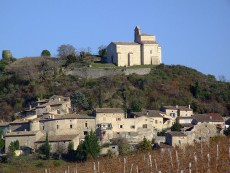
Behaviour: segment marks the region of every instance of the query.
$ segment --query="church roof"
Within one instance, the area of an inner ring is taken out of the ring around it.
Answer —
[[[143,33],[142,32],[141,36],[152,36],[154,35]]]
[[[140,45],[138,43],[132,42],[112,42],[113,44],[120,45]]]

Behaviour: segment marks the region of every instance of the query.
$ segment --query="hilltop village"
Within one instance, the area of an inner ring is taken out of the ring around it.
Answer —
[[[1,147],[0,153],[8,153],[14,145],[17,145],[16,155],[38,152],[38,150],[48,142],[52,153],[67,153],[70,145],[74,151],[84,142],[86,137],[92,132],[95,133],[101,149],[101,154],[106,154],[110,153],[119,154],[119,145],[114,141],[125,140],[134,151],[140,143],[144,141],[148,141],[152,148],[168,148],[177,146],[182,147],[200,142],[204,142],[215,136],[223,135],[225,128],[225,121],[221,115],[216,113],[197,114],[190,105],[163,105],[160,109],[154,110],[142,109],[138,112],[130,110],[117,106],[105,107],[107,106],[92,107],[90,112],[83,114],[76,110],[74,105],[70,97],[58,95],[53,95],[52,97],[44,99],[39,99],[27,109],[15,114],[17,118],[13,121],[9,122],[0,122],[0,129],[2,134],[1,141],[4,141],[4,147]],[[117,66],[125,67],[147,65],[159,65],[162,63],[161,48],[156,41],[156,36],[143,33],[138,25],[134,31],[134,42],[111,42],[106,48],[106,63],[111,63]],[[203,96],[199,85],[197,84],[191,88],[192,95],[197,98]],[[151,69],[146,72],[141,69],[131,69],[131,72],[127,72],[127,75],[134,73],[142,75],[150,73]],[[117,75],[119,73],[114,73],[115,69],[105,69],[105,73],[110,76]],[[47,71],[43,71],[40,76],[41,79],[49,77]],[[99,73],[101,69],[95,69],[92,71],[95,75],[95,70]],[[8,57],[13,56],[6,51]],[[59,76],[64,76],[61,70]],[[122,68],[122,72],[128,70]],[[163,90],[162,83],[160,89]],[[101,98],[101,94],[99,94],[98,98]],[[56,71],[56,78],[58,74]]]
[[[120,108],[95,108],[92,113],[88,115],[84,114],[79,114],[73,111],[71,101],[69,97],[55,95],[47,99],[39,100],[38,99],[35,106],[18,113],[21,118],[11,122],[4,122],[0,123],[0,128],[3,132],[3,138],[5,142],[5,153],[9,152],[9,147],[12,142],[18,141],[20,150],[18,150],[18,154],[36,152],[41,145],[45,143],[46,139],[46,134],[48,134],[48,139],[51,146],[52,153],[58,152],[61,146],[64,153],[67,151],[69,143],[73,143],[73,148],[77,149],[78,146],[91,131],[95,132],[99,140],[101,147],[104,144],[108,144],[106,148],[102,150],[102,154],[106,154],[108,151],[117,153],[118,149],[116,145],[112,145],[112,139],[125,138],[130,145],[134,146],[141,142],[145,138],[151,141],[152,145],[164,148],[165,147],[192,145],[196,142],[207,141],[213,136],[222,135],[225,127],[225,122],[221,115],[216,113],[202,114],[195,114],[190,105],[186,106],[181,106],[177,105],[173,106],[163,106],[161,110],[144,110],[141,112],[126,112]],[[179,131],[172,131],[171,127],[178,123],[182,126]],[[165,130],[165,134],[163,136],[158,134]]]

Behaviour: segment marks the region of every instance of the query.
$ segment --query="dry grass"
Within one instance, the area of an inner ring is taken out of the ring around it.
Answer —
[[[194,147],[188,146],[183,149],[176,148],[169,151],[168,150],[162,151],[158,150],[154,150],[150,152],[134,153],[126,156],[112,157],[102,157],[95,160],[90,159],[89,161],[81,163],[64,163],[61,167],[57,167],[50,165],[46,168],[34,169],[30,169],[30,171],[21,169],[21,172],[26,173],[41,173],[47,171],[47,173],[67,173],[87,173],[142,173],[159,173],[160,170],[163,173],[182,173],[180,172],[189,173],[191,170],[191,173],[229,173],[230,171],[229,149],[230,145],[230,138],[224,137],[216,138],[209,143],[196,144]],[[218,158],[217,155],[217,144],[218,146]]]
[[[60,67],[63,62],[60,60],[56,58],[40,57],[25,57],[27,58],[16,59],[18,60],[6,67],[6,71],[10,73],[13,73],[19,76],[23,79],[32,79],[36,78],[40,75],[43,70],[45,70],[49,71],[54,69]]]

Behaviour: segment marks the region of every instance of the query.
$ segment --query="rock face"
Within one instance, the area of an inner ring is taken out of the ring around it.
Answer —
[[[152,68],[142,68],[128,69],[124,69],[106,68],[96,68],[98,69],[90,68],[77,68],[71,71],[66,72],[67,75],[71,75],[78,76],[83,78],[94,79],[106,76],[112,76],[124,74],[125,75],[136,74],[141,75],[145,75],[150,73],[151,69]]]

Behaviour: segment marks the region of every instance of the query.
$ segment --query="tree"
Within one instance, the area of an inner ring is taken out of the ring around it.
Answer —
[[[67,56],[66,59],[66,64],[65,65],[67,66],[72,63],[75,63],[77,61],[77,57],[75,55],[71,54]]]
[[[74,111],[79,111],[83,109],[87,109],[89,106],[88,100],[86,98],[84,94],[79,91],[75,92],[71,97],[71,101]]]
[[[81,142],[78,146],[76,153],[76,157],[74,157],[74,160],[81,161],[86,161],[87,159],[87,152],[85,147],[84,142],[82,144]]]
[[[134,99],[131,103],[131,110],[134,112],[141,112],[142,110],[142,105],[143,105],[141,101],[142,100],[136,99]]]
[[[43,56],[50,57],[51,55],[50,51],[48,50],[44,50],[41,52],[41,56]]]
[[[95,132],[91,131],[90,133],[85,136],[85,139],[83,144],[87,152],[87,154],[91,155],[95,160],[96,156],[100,153],[100,146],[98,142],[98,139]]]
[[[68,144],[68,150],[67,157],[68,155],[68,160],[73,161],[77,160],[76,159],[75,154],[76,156],[74,149],[74,145],[72,141]]]
[[[117,138],[112,140],[112,144],[116,145],[118,146],[119,154],[121,154],[125,155],[131,152],[131,146],[128,142],[127,139],[123,138]]]
[[[141,150],[150,150],[152,148],[151,143],[151,141],[150,141],[144,137],[143,139],[144,140],[140,142],[138,146],[138,149]]]
[[[18,150],[19,148],[19,142],[17,139],[16,141],[12,141],[10,144],[8,150],[9,148],[9,153],[10,153],[14,154],[15,150]]]
[[[3,50],[2,53],[2,60],[8,62],[12,61],[12,57],[13,59],[12,54],[10,50]]]
[[[157,132],[157,136],[165,136],[166,134],[166,130],[161,130],[163,131]]]
[[[182,125],[176,122],[176,124],[175,122],[171,128],[171,131],[180,131],[182,127]]]
[[[99,47],[98,48],[98,55],[101,57],[106,57],[107,53],[106,48],[106,46],[102,45]]]
[[[48,133],[46,133],[46,137],[45,144],[42,145],[39,149],[41,153],[45,155],[46,159],[50,159],[50,157],[51,145],[49,144],[48,137]]]
[[[76,49],[74,48],[75,47],[69,44],[65,44],[67,45],[62,45],[59,47],[57,51],[58,51],[58,56],[59,58],[63,58],[63,59],[67,58],[68,55],[72,55],[76,56]]]
[[[75,159],[79,161],[86,161],[88,157],[88,155],[89,155],[95,159],[97,157],[100,152],[100,146],[98,142],[98,139],[95,132],[91,131],[90,133],[85,136],[85,138],[84,142],[80,143],[78,147],[76,152]]]
[[[4,149],[5,144],[3,138],[3,133],[1,129],[0,130],[0,152],[1,154]]]

